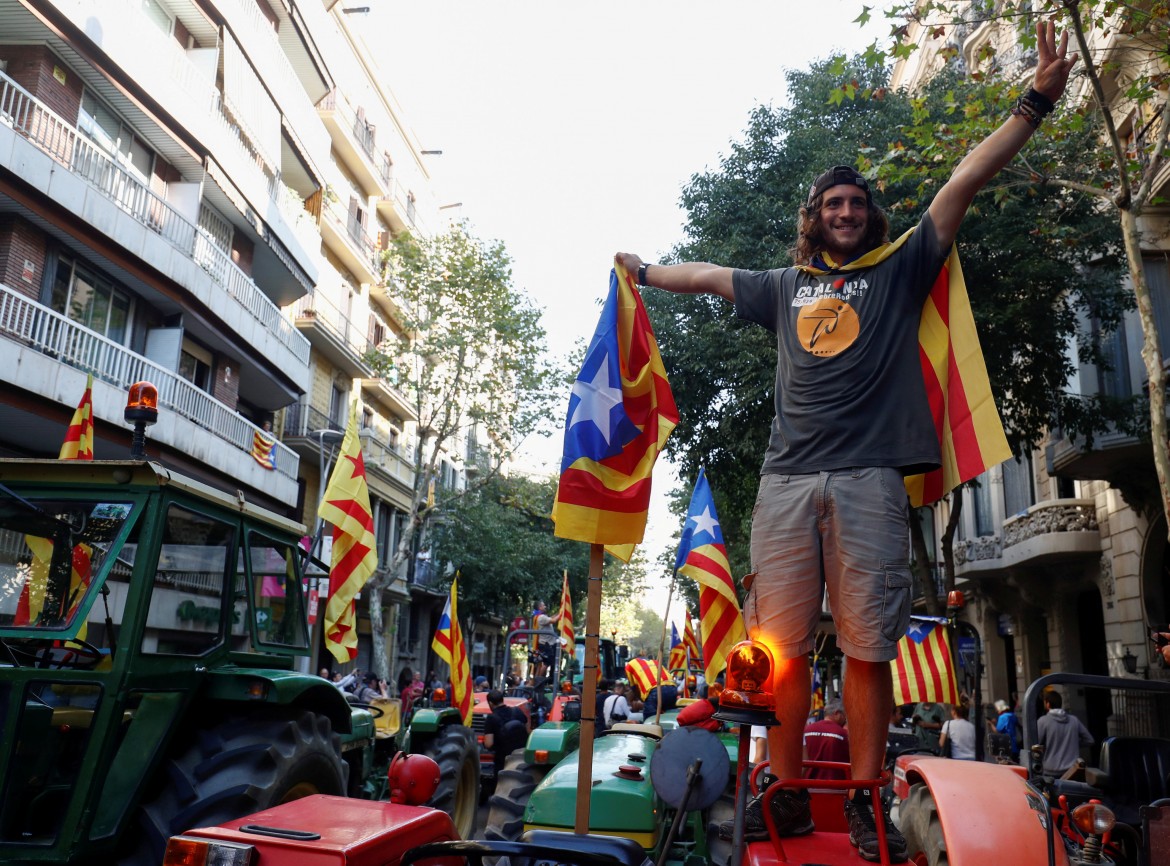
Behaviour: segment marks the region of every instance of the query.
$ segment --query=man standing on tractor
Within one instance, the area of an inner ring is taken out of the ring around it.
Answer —
[[[801,776],[802,734],[810,703],[809,654],[826,586],[841,648],[848,658],[843,700],[850,721],[853,779],[875,779],[882,769],[892,691],[890,664],[909,622],[910,586],[908,535],[909,506],[902,476],[938,468],[940,451],[922,379],[917,334],[922,309],[975,195],[1020,151],[1063,93],[1076,55],[1067,55],[1067,32],[1057,46],[1054,21],[1037,23],[1039,57],[1032,87],[998,129],[969,152],[935,196],[914,233],[899,246],[887,248],[888,219],[872,200],[869,182],[850,166],[837,165],[816,177],[799,215],[794,267],[755,272],[702,263],[646,264],[635,254],[617,253],[614,260],[643,285],[683,294],[713,294],[734,303],[737,315],[777,334],[775,410],[752,527],[751,552],[754,574],[746,576],[745,622],[752,637],[768,644],[776,660],[777,719],[769,734],[770,769],[781,779]],[[868,791],[859,789],[845,802],[851,841],[868,861],[879,860],[876,824]],[[787,790],[772,799],[780,835],[808,834],[813,828],[807,791]],[[746,813],[749,838],[767,838],[759,797]],[[905,840],[884,814],[891,860],[906,859]]]

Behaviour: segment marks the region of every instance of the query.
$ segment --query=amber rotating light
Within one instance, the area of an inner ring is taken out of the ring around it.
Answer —
[[[748,640],[736,644],[729,653],[725,685],[720,697],[718,716],[726,720],[757,724],[774,721],[775,698],[774,691],[774,662],[770,651],[764,643]]]
[[[123,418],[134,425],[131,447],[131,460],[145,460],[145,427],[154,424],[158,419],[158,391],[154,385],[146,381],[139,381],[129,387],[127,401]]]

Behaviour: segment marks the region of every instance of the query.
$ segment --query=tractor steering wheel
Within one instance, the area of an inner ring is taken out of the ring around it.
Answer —
[[[64,642],[64,646],[57,649],[63,653],[56,661],[55,668],[60,669],[68,668],[91,669],[101,662],[106,657],[101,649],[85,640],[75,637]],[[53,647],[46,647],[44,653],[50,653]]]
[[[366,710],[371,713],[374,719],[381,718],[386,712],[380,707],[367,703],[358,701],[350,702],[350,706]]]

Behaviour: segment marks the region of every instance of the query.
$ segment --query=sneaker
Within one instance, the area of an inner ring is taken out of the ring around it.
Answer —
[[[807,790],[781,789],[772,800],[772,815],[780,837],[802,836],[813,832],[814,826],[811,816],[810,798]],[[745,813],[745,841],[762,841],[769,839],[767,826],[763,814],[763,793],[749,800]],[[728,819],[719,824],[718,833],[721,839],[729,840],[733,838],[734,819]]]
[[[845,800],[844,807],[845,816],[848,822],[850,843],[857,848],[860,856],[869,862],[880,862],[880,845],[872,805],[872,798],[869,790],[859,789],[855,793],[853,798]],[[883,805],[882,818],[884,823],[890,863],[899,863],[907,860],[907,847],[905,839],[900,832],[893,824]]]

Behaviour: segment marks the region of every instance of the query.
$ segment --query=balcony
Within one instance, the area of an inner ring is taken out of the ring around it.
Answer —
[[[407,453],[399,447],[390,444],[381,439],[374,430],[364,429],[359,431],[364,463],[368,471],[372,471],[383,479],[391,483],[406,495],[393,504],[405,511],[410,505],[410,496],[415,486],[415,473],[413,463]]]
[[[334,364],[354,376],[365,377],[372,375],[373,371],[365,359],[369,346],[365,331],[359,328],[327,297],[324,288],[320,287],[311,294],[297,301],[293,308],[296,327],[307,336],[312,345]]]
[[[980,536],[973,539],[963,539],[954,541],[955,570],[956,576],[969,578],[988,575],[1002,571],[1004,567],[1002,538],[998,535]]]
[[[366,378],[361,380],[361,387],[377,402],[389,408],[393,414],[404,421],[417,421],[417,414],[416,407],[401,390],[385,378]]]
[[[0,284],[0,337],[19,348],[6,350],[6,363],[0,367],[0,377],[26,390],[48,394],[61,366],[83,371],[123,392],[134,382],[148,380],[158,388],[160,420],[151,430],[151,439],[176,449],[222,473],[284,501],[295,501],[299,457],[279,442],[275,444],[276,468],[272,471],[262,470],[251,457],[253,441],[257,428],[232,409],[177,374]],[[121,425],[121,418],[108,408],[98,416]]]
[[[376,205],[379,212],[395,232],[410,230],[414,234],[426,237],[430,234],[419,213],[413,194],[396,178],[388,180],[388,192],[380,196]]]
[[[1002,554],[1004,565],[1009,567],[1038,566],[1080,558],[1098,558],[1101,554],[1101,543],[1094,502],[1086,499],[1064,499],[1046,501],[1033,506],[1023,513],[1005,521]]]
[[[375,283],[380,279],[382,268],[381,257],[376,245],[355,213],[344,209],[334,194],[326,194],[321,223],[321,235],[324,241],[350,271],[363,283]]]
[[[0,76],[0,163],[78,214],[95,228],[167,272],[164,262],[171,258],[164,250],[151,256],[150,236],[156,237],[200,267],[222,291],[199,298],[228,322],[240,321],[242,314],[261,325],[268,338],[292,356],[287,360],[305,366],[308,362],[308,342],[284,319],[274,302],[190,221],[95,145],[72,124],[65,121],[4,74]],[[92,189],[138,226],[138,235],[116,231],[111,212],[91,202],[85,190]],[[40,166],[23,157],[19,143],[28,142],[48,158]],[[252,341],[278,365],[285,363],[274,345],[270,351],[261,338]],[[85,186],[54,177],[61,167]],[[170,272],[197,296],[198,287]]]
[[[353,108],[343,94],[333,89],[317,105],[319,115],[332,137],[334,147],[365,191],[380,198],[389,192],[391,176],[389,158],[377,150],[375,127],[366,120],[364,116]]]

